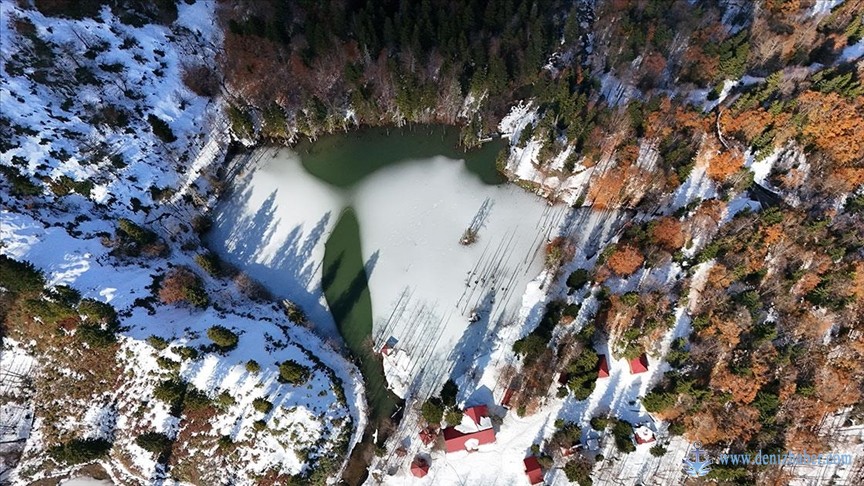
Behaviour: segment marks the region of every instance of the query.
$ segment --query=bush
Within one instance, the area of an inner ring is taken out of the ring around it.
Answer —
[[[667,453],[668,451],[666,448],[659,444],[656,444],[650,448],[650,452],[652,456],[657,457],[661,457]]]
[[[154,398],[162,401],[172,407],[179,406],[182,402],[187,389],[186,383],[175,379],[164,380],[155,386],[153,393]]]
[[[216,325],[209,328],[207,332],[208,337],[216,346],[222,350],[229,350],[234,348],[237,346],[239,339],[237,334],[222,326]]]
[[[251,373],[255,373],[255,374],[259,373],[261,368],[258,362],[254,360],[249,360],[245,365],[246,370]]]
[[[104,439],[75,439],[66,443],[50,448],[48,453],[55,461],[68,464],[79,464],[92,461],[106,456],[112,447],[112,443]]]
[[[184,360],[193,360],[197,358],[199,354],[195,348],[188,346],[182,346],[177,349],[177,354],[181,356]]]
[[[116,311],[112,305],[92,299],[91,298],[81,299],[77,306],[77,309],[80,315],[86,316],[88,321],[95,323],[107,325],[110,327],[118,324],[118,320]]]
[[[159,351],[166,349],[168,346],[168,341],[161,337],[153,335],[150,335],[145,341],[155,349]]]
[[[588,270],[580,268],[572,272],[568,277],[566,282],[567,286],[574,290],[577,290],[584,286],[589,280],[589,275]]]
[[[722,84],[717,84],[708,92],[707,96],[707,100],[709,101],[713,101],[719,99],[723,86]]]
[[[200,308],[206,308],[209,304],[209,298],[199,277],[186,267],[178,267],[173,270],[165,277],[160,286],[159,295],[161,301],[167,304],[181,302],[185,302]]]
[[[564,316],[570,317],[575,319],[578,315],[581,309],[581,304],[570,304],[565,307],[563,311]]]
[[[93,182],[89,180],[77,181],[66,175],[62,175],[57,180],[49,180],[49,185],[53,193],[58,196],[64,196],[74,192],[83,196],[88,199],[93,187]]]
[[[150,114],[147,119],[148,122],[151,126],[153,133],[161,140],[166,143],[171,143],[177,140],[177,139],[170,127],[165,121],[154,115]]]
[[[679,421],[675,421],[670,424],[668,430],[671,435],[675,436],[679,436],[683,435],[685,431],[685,427],[683,423]]]
[[[616,446],[620,452],[628,453],[635,451],[635,446],[632,439],[633,433],[632,425],[627,422],[616,419],[612,429],[612,433],[614,437]]]
[[[201,410],[211,405],[212,401],[207,394],[202,391],[195,388],[191,388],[186,393],[184,398],[183,405],[185,410]]]
[[[254,127],[253,122],[247,111],[230,104],[226,108],[226,113],[230,123],[233,133],[240,138],[251,138],[254,134]]]
[[[227,390],[223,391],[215,398],[214,403],[218,408],[225,409],[232,406],[236,404],[236,401]]]
[[[234,282],[238,290],[245,296],[253,300],[260,301],[268,301],[272,300],[272,296],[266,288],[243,272],[239,272],[234,277]],[[290,309],[286,309],[286,315],[289,310]]]
[[[180,363],[169,358],[160,355],[157,359],[157,363],[160,367],[169,371],[179,372],[180,368]]]
[[[311,370],[308,368],[292,360],[288,360],[279,365],[279,370],[280,374],[279,379],[282,382],[297,385],[304,383],[311,377]]]
[[[440,395],[444,405],[451,407],[455,406],[458,392],[458,387],[452,379],[448,379],[443,386]]]
[[[214,277],[218,277],[222,275],[222,266],[220,258],[216,255],[210,252],[202,254],[195,255],[195,261],[205,272]]]
[[[23,197],[40,195],[42,191],[41,187],[33,182],[30,178],[22,174],[16,167],[0,165],[0,174],[4,175],[9,182],[11,186],[10,194],[16,196]]]
[[[74,309],[61,303],[52,301],[42,298],[36,299],[28,299],[24,301],[24,309],[32,316],[37,316],[46,324],[55,324],[66,319],[77,319],[78,315]]]
[[[457,408],[448,408],[444,415],[444,419],[448,425],[453,426],[460,424],[464,415],[462,411]]]
[[[77,306],[81,299],[81,294],[73,288],[66,285],[59,285],[49,289],[45,293],[49,298],[65,306],[70,307]]]
[[[117,256],[125,256],[136,257],[142,254],[151,257],[167,255],[168,247],[165,243],[161,241],[156,233],[146,228],[140,226],[127,219],[118,219],[118,226],[116,230],[116,240],[113,242],[115,247],[113,253]]]
[[[156,454],[161,454],[167,451],[171,446],[173,442],[168,436],[162,433],[154,432],[147,432],[138,436],[135,441],[138,446],[149,452]]]
[[[590,420],[590,424],[593,430],[598,431],[603,431],[607,428],[609,421],[606,417],[592,417]]]
[[[142,227],[127,219],[123,218],[118,220],[118,232],[122,235],[127,237],[139,245],[142,246],[155,242],[158,237],[154,232],[146,228]]]
[[[94,18],[98,16],[103,2],[96,0],[73,0],[69,1],[47,0],[35,0],[34,5],[39,12],[50,17],[67,17],[77,19],[82,19],[88,17]]]
[[[0,255],[0,286],[14,294],[23,293],[32,293],[41,292],[45,286],[45,281],[41,271],[37,270],[30,262],[20,262],[5,255]]]
[[[78,327],[75,335],[83,342],[94,348],[103,348],[108,347],[116,343],[116,335],[112,330],[106,329],[93,325],[82,325]]]
[[[593,482],[590,475],[593,468],[593,466],[588,459],[580,456],[577,456],[572,459],[565,465],[563,469],[568,480],[581,486],[591,486]]]
[[[292,302],[285,300],[283,303],[286,315],[291,321],[297,324],[304,325],[308,323],[307,317],[305,313],[300,306]]]
[[[267,427],[266,421],[262,420],[255,420],[257,421],[253,422],[253,426],[254,430],[258,431],[262,431],[268,428]]]
[[[263,398],[257,398],[253,400],[253,407],[256,411],[261,413],[268,414],[273,408],[273,404],[269,401]]]
[[[425,421],[430,424],[439,424],[442,422],[444,411],[443,405],[440,399],[436,397],[432,397],[421,406],[421,413]]]

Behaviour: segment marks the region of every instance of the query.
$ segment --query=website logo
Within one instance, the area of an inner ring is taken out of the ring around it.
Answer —
[[[691,477],[701,477],[707,475],[711,470],[710,466],[711,462],[706,451],[702,447],[701,442],[696,441],[684,461],[685,466],[685,474]]]

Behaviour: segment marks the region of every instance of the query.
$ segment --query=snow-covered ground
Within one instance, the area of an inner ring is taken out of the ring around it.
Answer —
[[[50,283],[74,286],[84,295],[112,303],[120,311],[129,310],[130,314],[124,321],[129,327],[120,356],[126,356],[125,367],[135,372],[130,383],[121,388],[115,408],[128,407],[129,412],[117,418],[115,430],[133,430],[144,425],[174,437],[179,432],[177,420],[168,414],[167,407],[150,399],[153,385],[164,373],[156,363],[156,356],[163,356],[182,363],[180,374],[187,381],[214,397],[226,390],[237,402],[211,424],[217,436],[226,435],[239,442],[256,440],[254,449],[240,449],[238,453],[247,463],[248,471],[260,473],[276,465],[287,473],[296,474],[304,467],[292,451],[334,439],[343,428],[353,426],[346,421],[349,410],[355,425],[363,423],[364,407],[362,387],[353,372],[336,352],[326,348],[307,330],[295,327],[287,335],[270,322],[285,320],[278,309],[249,303],[228,283],[213,283],[210,294],[231,311],[218,312],[212,308],[202,311],[171,307],[159,308],[155,316],[132,304],[137,297],[146,297],[152,277],[165,269],[164,264],[155,267],[119,266],[95,237],[71,237],[63,227],[44,227],[43,223],[25,215],[1,212],[0,235],[6,244],[4,254],[31,262],[45,271]],[[206,354],[194,360],[182,360],[174,348],[159,352],[143,341],[152,334],[163,337],[174,345],[198,347],[210,343],[204,331],[212,325],[223,325],[240,334],[240,346],[226,355]],[[277,362],[292,359],[311,368],[317,368],[307,353],[307,349],[315,350],[313,354],[336,371],[345,388],[347,403],[336,403],[331,376],[321,370],[316,371],[308,382],[299,387],[279,384],[275,379]],[[157,467],[151,456],[133,444],[130,437],[126,445],[132,452],[138,471],[123,471],[127,474],[151,474]],[[259,396],[274,403],[274,411],[266,416],[252,412],[251,401]],[[275,433],[262,436],[252,431],[252,421],[266,419]],[[244,367],[249,359],[257,360],[263,369],[259,374],[250,374]],[[303,439],[285,442],[277,438],[277,433]],[[147,411],[143,420],[132,419],[134,410]],[[79,426],[88,429],[86,417]],[[323,428],[321,424],[341,424]]]
[[[570,205],[574,204],[580,197],[585,195],[587,183],[596,168],[587,169],[578,161],[569,172],[564,164],[573,152],[573,147],[568,145],[550,161],[541,161],[539,157],[543,146],[542,142],[533,138],[527,141],[524,146],[520,145],[523,130],[530,125],[537,123],[538,111],[531,103],[525,104],[520,103],[513,106],[510,111],[499,124],[498,129],[502,137],[508,139],[510,143],[509,153],[504,169],[511,179],[527,182],[536,193],[550,200],[560,201]]]
[[[208,177],[224,157],[228,136],[219,101],[195,95],[182,82],[184,66],[211,63],[221,41],[214,17],[214,0],[178,3],[178,19],[170,26],[148,24],[138,27],[123,23],[106,7],[97,19],[57,19],[3,1],[0,18],[0,45],[5,70],[0,82],[3,118],[12,126],[0,163],[17,169],[43,191],[25,201],[8,196],[8,181],[2,177],[3,206],[0,210],[0,253],[31,262],[43,272],[49,285],[71,285],[85,297],[113,304],[122,319],[118,359],[125,369],[119,386],[102,402],[85,404],[86,412],[79,416],[70,415],[62,427],[82,437],[113,437],[113,457],[101,463],[117,482],[159,481],[162,468],[133,441],[142,430],[161,431],[174,438],[189,426],[169,413],[166,405],[152,398],[154,384],[171,374],[156,363],[157,356],[179,363],[179,376],[213,398],[225,391],[235,401],[212,420],[211,443],[222,434],[235,442],[233,481],[242,485],[268,470],[297,475],[309,464],[299,453],[348,456],[334,448],[345,438],[352,448],[365,424],[364,390],[356,368],[309,331],[289,323],[278,306],[251,302],[229,281],[203,276],[212,304],[206,311],[156,304],[148,311],[135,300],[151,298],[153,280],[178,263],[195,269],[195,236],[187,230],[191,218],[202,211],[188,201],[206,205],[210,199]],[[40,357],[29,357],[30,343],[15,344],[4,338],[0,369],[4,377],[0,392],[21,402],[0,409],[3,423],[16,423],[15,435],[26,439],[23,463],[11,472],[11,484],[22,484],[45,477],[38,467],[45,461],[44,420],[26,416],[32,406],[25,393],[10,391],[12,372],[39,374]],[[117,258],[103,242],[103,236],[113,234],[121,216],[156,231],[172,248],[169,258]],[[240,337],[238,348],[226,353],[203,352],[196,358],[181,359],[178,346],[200,347],[209,343],[205,330],[217,323],[234,330]],[[309,380],[299,387],[277,382],[277,363],[291,359],[312,369]],[[64,177],[93,183],[80,194],[54,195],[49,189]],[[166,122],[178,140],[166,142],[153,135],[147,116],[154,115]],[[190,445],[184,452],[202,461],[222,461],[216,451]],[[35,66],[31,35],[45,42],[38,54],[51,57],[51,63]],[[252,410],[253,399],[270,399],[275,409],[266,415]],[[159,351],[143,341],[152,334],[167,339],[169,348]],[[246,371],[245,363],[252,358],[262,366],[258,374]],[[261,419],[267,423],[266,431],[253,431],[253,421]],[[343,403],[333,391],[340,381],[346,395]],[[123,113],[113,124],[97,117]],[[77,82],[85,74],[92,75],[92,82]],[[55,477],[69,471],[62,468],[51,471]],[[215,466],[205,474],[218,474]]]

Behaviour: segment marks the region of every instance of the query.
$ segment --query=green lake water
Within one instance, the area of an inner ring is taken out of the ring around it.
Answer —
[[[453,127],[439,126],[410,126],[405,128],[373,128],[340,134],[327,135],[313,142],[304,141],[294,148],[300,154],[303,166],[311,174],[321,180],[341,188],[351,187],[378,169],[403,162],[441,156],[457,160],[464,160],[467,168],[485,183],[495,185],[508,181],[495,167],[496,156],[505,148],[506,142],[501,139],[495,139],[467,152],[458,147],[459,131]]]

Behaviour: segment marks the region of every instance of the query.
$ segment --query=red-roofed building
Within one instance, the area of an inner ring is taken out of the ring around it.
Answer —
[[[398,343],[398,341],[395,337],[391,336],[382,346],[379,351],[381,355],[387,356],[390,354]]]
[[[493,428],[486,429],[475,432],[467,433],[461,432],[453,427],[447,427],[443,432],[447,453],[451,453],[466,450],[470,452],[477,450],[480,445],[495,443],[495,432]]]
[[[530,484],[534,485],[543,483],[543,477],[544,475],[540,464],[536,457],[532,456],[524,459],[524,463],[525,473]]]
[[[411,473],[416,477],[420,478],[424,477],[428,474],[429,468],[429,464],[422,458],[417,457],[412,463],[411,466]]]
[[[610,377],[609,372],[608,362],[605,355],[598,355],[599,362],[598,367],[598,378],[606,378]]]
[[[647,372],[649,364],[646,356],[643,352],[639,357],[630,360],[629,365],[631,374],[637,374]]]
[[[495,442],[495,432],[488,414],[488,410],[485,404],[465,409],[464,414],[470,421],[463,420],[462,424],[444,429],[443,434],[447,452],[449,453],[463,450],[474,451],[481,445],[487,444]]]
[[[464,411],[464,415],[465,415],[472,419],[477,426],[481,426],[481,420],[484,418],[488,418],[488,408],[484,405],[480,405],[469,408]]]
[[[637,445],[639,445],[654,442],[655,440],[655,434],[650,428],[645,425],[638,426],[634,430],[634,438]]]

